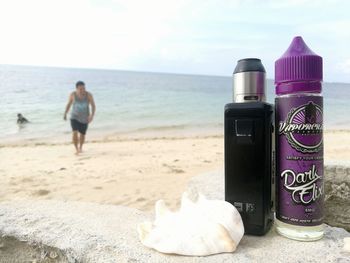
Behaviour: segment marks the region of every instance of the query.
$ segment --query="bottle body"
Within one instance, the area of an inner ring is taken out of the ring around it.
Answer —
[[[235,103],[230,103],[225,106],[225,133],[224,137],[225,143],[225,200],[235,206],[240,213],[244,224],[245,234],[260,235],[264,235],[271,227],[273,220],[273,214],[271,210],[273,206],[271,194],[272,152],[273,106],[265,102],[255,101],[257,102]]]
[[[275,124],[276,130],[275,134],[276,154],[276,228],[280,234],[292,239],[307,241],[317,240],[323,237],[323,206],[324,192],[323,173],[324,169],[323,148],[323,98],[320,92],[321,88],[316,92],[294,92],[276,96],[275,102]],[[283,90],[283,85],[290,85],[288,84],[280,84],[279,90]],[[317,86],[322,84],[318,81]]]

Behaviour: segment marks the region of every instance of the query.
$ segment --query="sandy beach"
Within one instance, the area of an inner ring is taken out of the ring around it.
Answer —
[[[119,139],[104,140],[87,143],[83,153],[75,157],[72,145],[64,144],[37,143],[37,145],[15,146],[4,147],[0,148],[1,164],[0,175],[2,183],[0,194],[0,201],[18,199],[50,199],[84,201],[96,202],[106,204],[121,204],[145,210],[152,208],[156,200],[163,199],[173,208],[177,205],[190,177],[197,174],[222,167],[223,142],[221,137],[192,137],[188,138],[159,138]]]
[[[83,201],[95,202],[103,204],[113,204],[124,205],[144,210],[152,209],[157,199],[164,199],[171,208],[176,208],[179,204],[179,199],[190,178],[201,173],[223,168],[223,138],[220,134],[207,136],[201,135],[199,136],[175,137],[167,136],[163,137],[127,138],[112,137],[88,141],[82,154],[75,157],[73,147],[69,142],[69,136],[66,143],[53,143],[49,142],[1,145],[0,152],[1,163],[0,174],[2,185],[0,192],[0,201],[22,199],[49,199]],[[325,161],[334,160],[350,160],[350,131],[346,130],[325,131]]]

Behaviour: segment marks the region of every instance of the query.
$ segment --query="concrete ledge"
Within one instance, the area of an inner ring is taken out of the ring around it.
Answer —
[[[349,262],[350,255],[343,250],[343,238],[350,237],[350,233],[343,229],[326,225],[325,236],[322,240],[314,242],[298,242],[279,236],[273,228],[265,237],[244,236],[236,252],[231,254],[223,254],[205,257],[188,257],[172,255],[165,255],[146,248],[139,242],[136,229],[137,224],[144,221],[153,219],[153,213],[146,213],[128,207],[79,202],[65,202],[49,201],[16,201],[0,203],[0,262],[22,262],[26,261],[43,262],[285,262]],[[190,182],[190,187],[195,187],[211,198],[223,198],[223,173],[219,171],[198,176]]]
[[[263,237],[245,236],[234,254],[224,254],[206,257],[187,257],[171,255],[164,255],[142,246],[137,237],[136,228],[137,223],[149,218],[150,214],[145,214],[137,210],[119,206],[99,205],[90,203],[46,201],[37,201],[35,202],[12,202],[2,203],[0,207],[0,226],[1,240],[0,257],[3,262],[22,262],[30,259],[39,262],[258,262],[271,262],[271,258],[276,262],[340,262],[348,260],[349,256],[342,249],[344,237],[350,237],[349,233],[343,229],[326,226],[325,238],[316,242],[303,243],[286,239],[276,234],[274,229]]]
[[[49,201],[20,201],[2,203],[0,207],[0,232],[3,237],[13,237],[20,241],[25,241],[32,246],[41,252],[40,256],[45,254],[49,256],[50,252],[62,252],[62,256],[57,257],[64,262],[107,262],[113,259],[120,262],[126,258],[130,260],[140,258],[146,253],[138,239],[135,226],[141,221],[146,220],[146,215],[140,211],[126,207],[93,204],[93,203]],[[12,249],[7,244],[7,240],[2,239],[3,244],[0,250],[0,255],[6,253],[7,249]]]
[[[325,218],[324,222],[332,226],[342,227],[348,231],[350,231],[350,166],[330,164],[330,165],[325,166],[325,199],[324,208]]]

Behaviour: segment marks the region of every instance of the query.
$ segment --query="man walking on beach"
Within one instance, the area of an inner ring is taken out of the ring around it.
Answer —
[[[95,112],[96,108],[92,94],[86,91],[85,87],[85,83],[82,81],[78,81],[76,84],[76,90],[70,94],[69,98],[64,115],[64,120],[67,120],[67,115],[70,109],[71,105],[73,105],[70,118],[73,135],[73,141],[76,151],[77,155],[82,152],[82,148],[85,140],[86,130],[87,132],[88,125],[93,119]],[[91,115],[90,110],[89,106],[91,106]]]

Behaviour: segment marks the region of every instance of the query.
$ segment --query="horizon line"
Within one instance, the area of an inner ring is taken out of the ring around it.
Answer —
[[[107,68],[99,68],[87,67],[55,66],[39,65],[17,64],[4,64],[0,63],[0,66],[10,66],[27,67],[48,68],[64,69],[83,70],[91,70],[112,71],[123,71],[127,72],[144,73],[158,74],[179,75],[189,76],[214,77],[232,77],[232,73],[231,75],[219,75],[209,74],[187,73],[167,72],[155,71],[135,70],[131,69],[127,69]],[[342,84],[350,84],[350,82],[332,81],[321,81],[325,83]],[[266,80],[269,80],[274,81],[274,79],[272,78],[266,78]]]

